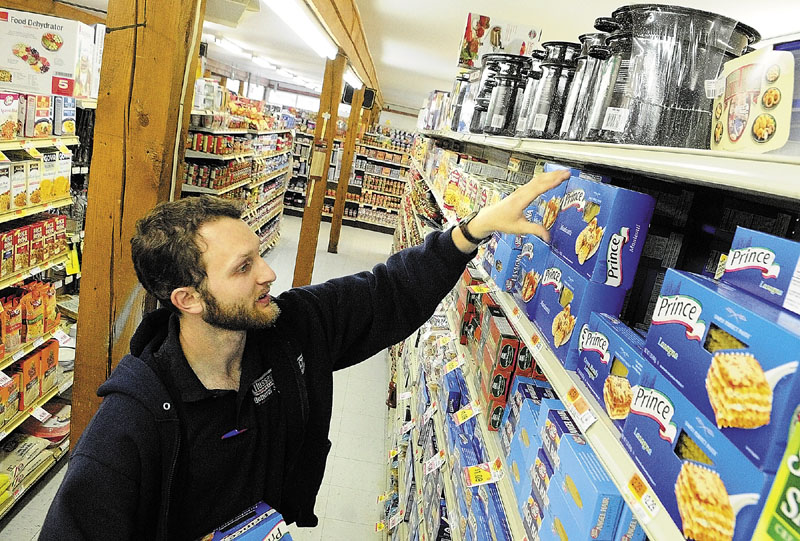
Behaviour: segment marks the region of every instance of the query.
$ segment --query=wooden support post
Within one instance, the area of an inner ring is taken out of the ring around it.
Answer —
[[[239,83],[238,94],[239,97],[244,97],[245,89],[245,81],[240,79]]]
[[[312,279],[322,211],[335,135],[338,110],[342,89],[342,79],[346,62],[345,56],[340,53],[335,60],[327,60],[325,70],[319,110],[317,118],[310,173],[307,188],[307,199],[303,215],[302,223],[293,279],[293,288],[310,284]]]
[[[100,404],[96,391],[129,349],[129,341],[142,316],[147,296],[138,281],[131,260],[129,241],[135,230],[135,222],[160,201],[169,200],[174,191],[180,190],[176,169],[183,160],[184,139],[187,129],[206,0],[175,0],[171,2],[138,2],[134,0],[110,0],[107,21],[111,32],[106,35],[89,186],[81,298],[83,306],[78,325],[71,440],[73,447]]]
[[[347,199],[350,172],[352,168],[356,141],[360,134],[360,121],[364,92],[364,86],[353,94],[350,116],[348,120],[347,131],[341,165],[341,171],[337,189],[329,239],[328,252],[333,253],[338,253],[338,244],[340,236],[345,206]]]

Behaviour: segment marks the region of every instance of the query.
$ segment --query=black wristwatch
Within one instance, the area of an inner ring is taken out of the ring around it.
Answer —
[[[491,234],[483,238],[475,238],[468,230],[468,224],[478,215],[478,211],[475,211],[470,214],[459,221],[458,227],[465,238],[471,243],[476,245],[480,245],[490,240]]]

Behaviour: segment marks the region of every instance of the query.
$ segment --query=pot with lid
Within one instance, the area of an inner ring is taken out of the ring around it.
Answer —
[[[562,122],[558,135],[560,139],[577,139],[576,133],[581,131],[588,114],[587,107],[598,71],[601,62],[604,57],[605,42],[609,34],[604,32],[583,34],[579,38],[582,44],[581,54],[578,58],[576,71],[567,96]],[[569,137],[571,128],[573,128],[573,136]]]
[[[566,42],[547,42],[542,45],[547,53],[542,64],[542,78],[537,86],[536,91],[528,118],[524,136],[536,138],[552,138],[556,136],[561,124],[565,104],[570,84],[574,76],[577,58],[580,52],[581,44]]]
[[[525,79],[523,75],[531,65],[531,59],[522,55],[502,54],[486,54],[482,59],[487,62],[488,69],[494,72],[494,79],[496,83],[491,92],[483,125],[483,132],[491,135],[509,134],[517,95],[523,92]]]

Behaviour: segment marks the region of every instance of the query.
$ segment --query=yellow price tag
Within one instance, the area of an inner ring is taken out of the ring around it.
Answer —
[[[641,500],[641,499],[648,489],[647,485],[644,482],[638,472],[635,472],[628,483],[628,487],[631,491],[631,492],[637,500]]]
[[[440,337],[439,342],[441,346],[445,346],[452,340],[450,336],[449,335],[445,335],[445,336]]]
[[[467,485],[470,487],[488,483],[492,481],[492,474],[487,464],[479,464],[481,465],[466,467],[465,470]]]
[[[383,522],[377,522],[375,526],[375,532],[379,532],[384,530],[386,526],[385,525]]]
[[[636,501],[631,507],[638,520],[644,524],[649,523],[659,512],[660,506],[654,494],[650,488],[642,478],[638,472],[634,472],[627,486]]]
[[[461,425],[462,424],[469,419],[475,416],[476,412],[472,404],[468,404],[468,405],[461,409],[457,411],[453,414],[457,425]]]
[[[489,293],[491,290],[488,286],[484,285],[473,285],[468,288],[472,293],[481,294]]]
[[[0,152],[0,162],[10,162],[9,158],[2,152]]]
[[[72,153],[69,148],[62,143],[56,145],[56,148],[63,154],[67,155],[71,155]]]
[[[452,360],[445,364],[445,373],[447,373],[451,372],[463,364],[463,360],[459,357],[459,358]]]

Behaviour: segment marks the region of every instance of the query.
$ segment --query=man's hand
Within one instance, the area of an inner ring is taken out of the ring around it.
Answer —
[[[475,218],[468,224],[468,232],[476,238],[483,238],[490,235],[496,231],[513,234],[534,234],[549,242],[549,232],[540,225],[529,222],[523,214],[524,210],[541,194],[557,186],[569,178],[570,174],[569,170],[559,170],[540,175],[518,188],[506,198],[490,206],[483,208]],[[464,253],[468,253],[475,249],[475,245],[466,240],[457,227],[453,232],[453,239],[457,247]]]

